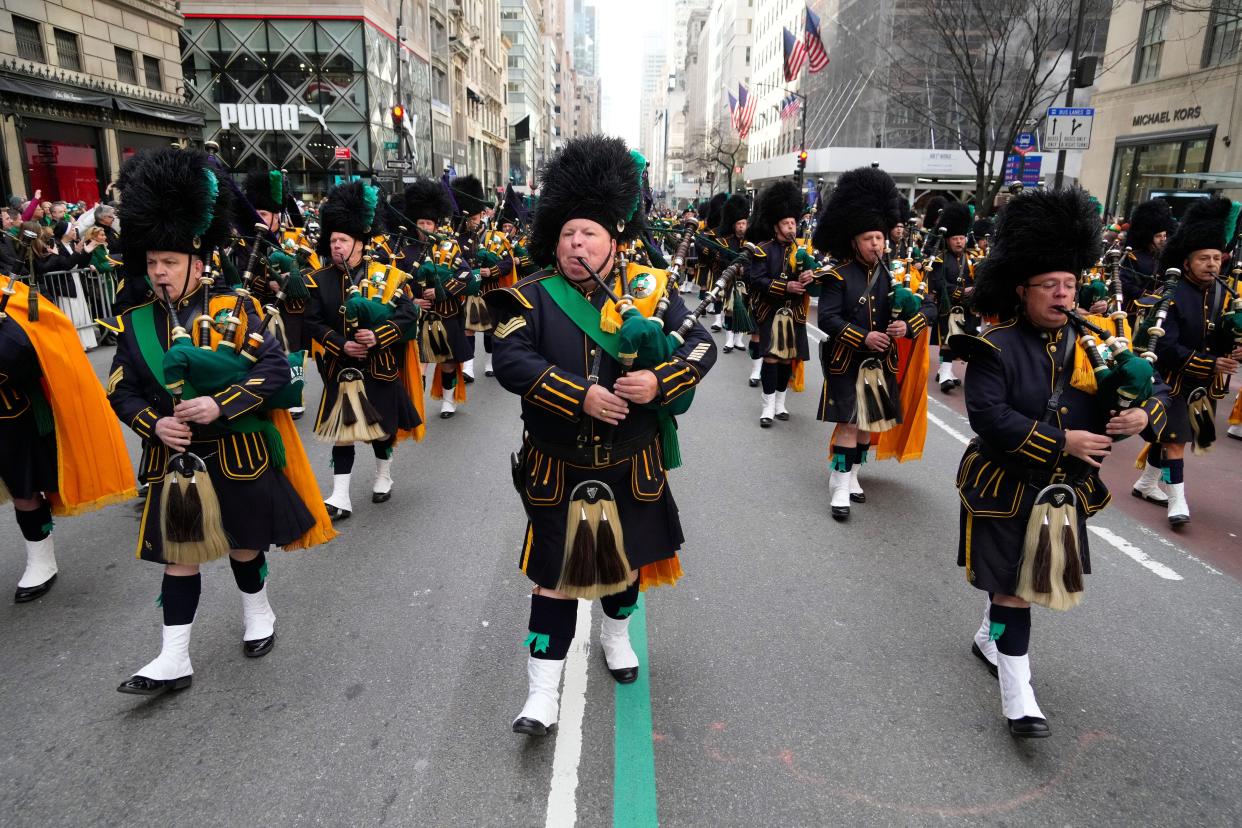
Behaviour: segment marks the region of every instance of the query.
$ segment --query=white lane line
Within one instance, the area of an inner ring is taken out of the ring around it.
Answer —
[[[1092,525],[1087,527],[1091,533],[1101,538],[1121,552],[1161,578],[1166,580],[1177,581],[1183,580],[1182,576],[1167,566],[1153,559],[1136,546],[1105,527]]]
[[[939,427],[943,431],[963,445],[969,444],[970,439],[966,435],[952,427],[943,420],[929,411],[927,415],[928,420]]]
[[[587,687],[587,667],[590,644],[592,602],[579,599],[574,641],[567,656],[554,755],[551,781],[545,820],[547,828],[571,828],[576,822],[576,791],[579,780],[578,772],[582,747],[582,729]]]
[[[1222,575],[1222,572],[1168,539],[1149,527],[1138,525],[1139,531],[1161,544],[1180,554],[1190,560],[1200,565],[1212,573],[1218,575]]]

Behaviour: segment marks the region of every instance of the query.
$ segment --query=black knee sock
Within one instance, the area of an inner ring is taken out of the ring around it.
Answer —
[[[1164,482],[1171,484],[1179,484],[1184,482],[1184,459],[1167,459],[1163,461],[1163,472],[1162,477]]]
[[[44,501],[36,509],[29,511],[15,510],[17,523],[25,540],[35,542],[44,540],[52,533],[53,523],[50,506]]]
[[[1147,458],[1147,465],[1157,468],[1164,468],[1164,462],[1162,444],[1158,443],[1150,443]]]
[[[457,374],[456,369],[449,371],[441,371],[442,388],[447,392],[448,391],[454,389],[457,383]]]
[[[1029,647],[1031,620],[1030,608],[1019,608],[1000,605],[993,603],[990,608],[991,637],[996,641],[998,652],[1008,656],[1021,656],[1027,654]]]
[[[176,626],[193,623],[201,592],[201,577],[198,573],[188,576],[175,576],[165,573],[163,577],[160,601],[163,612],[163,622],[165,626]]]
[[[391,459],[393,446],[395,441],[392,436],[383,441],[377,440],[371,443],[374,455],[377,460]]]
[[[763,362],[760,372],[760,377],[763,394],[774,394],[777,389],[777,366],[773,363]]]
[[[334,474],[350,474],[354,465],[355,453],[353,444],[345,446],[333,446],[331,453],[333,470]]]
[[[854,463],[858,465],[866,463],[868,454],[870,447],[870,442],[866,443],[859,443],[854,450]]]
[[[246,562],[240,562],[233,558],[229,558],[232,571],[239,589],[242,593],[253,594],[258,593],[262,588],[265,582],[268,570],[264,553],[261,551],[253,560]]]
[[[603,611],[608,618],[621,619],[629,617],[634,611],[637,604],[639,589],[639,583],[636,581],[624,591],[604,596],[600,600]]]
[[[544,660],[561,660],[565,658],[575,633],[578,604],[577,600],[556,599],[534,594],[531,599],[531,608],[528,628],[530,632],[524,644],[529,647],[531,657]]]
[[[830,466],[831,470],[841,472],[849,472],[852,468],[855,462],[856,455],[856,449],[852,447],[842,447],[832,444],[830,447]]]
[[[787,390],[792,374],[792,365],[788,363],[775,363],[776,385],[775,390],[783,392]]]

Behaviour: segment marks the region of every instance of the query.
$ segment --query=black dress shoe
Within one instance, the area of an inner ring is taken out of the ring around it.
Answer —
[[[945,380],[940,383],[940,389],[942,393],[947,394],[956,386],[952,380]]]
[[[710,327],[712,332],[720,332],[723,328],[717,324],[712,324]]]
[[[609,668],[610,673],[617,683],[622,684],[630,684],[635,682],[638,677],[638,667],[625,668],[615,669]]]
[[[992,663],[985,655],[976,643],[972,642],[972,652],[978,659],[982,661],[985,666],[994,678],[998,678],[998,669],[997,665]]]
[[[442,419],[448,419],[452,417],[455,412],[449,411],[443,411],[438,415]]]
[[[304,415],[304,411],[299,411],[290,413],[291,419],[295,421],[301,419]]]
[[[330,504],[325,504],[327,513],[332,521],[340,521],[348,519],[351,516],[352,512],[348,510],[344,510]]]
[[[776,419],[783,421],[788,421],[790,418],[790,414],[787,412],[779,412],[775,414]]]
[[[846,521],[850,515],[850,507],[846,506],[833,506],[831,509],[831,515],[834,520],[841,522]]]
[[[15,591],[14,598],[15,603],[23,603],[35,600],[47,593],[57,578],[57,574],[53,574],[49,579],[41,584],[30,587],[17,587]]]
[[[962,384],[962,380],[959,378],[955,377],[952,381],[954,387],[960,387]]]
[[[1167,507],[1167,499],[1163,501],[1158,500],[1144,493],[1136,488],[1132,488],[1131,492],[1132,496],[1139,498],[1148,502]]]
[[[463,373],[464,380],[466,384],[473,384],[475,381],[475,377],[471,374]]]
[[[760,424],[762,428],[768,428],[772,426],[773,420],[767,417],[760,417]]]
[[[1174,516],[1169,516],[1168,521],[1171,527],[1178,528],[1187,524],[1191,521],[1189,515],[1176,515]]]
[[[527,735],[540,737],[548,735],[551,731],[555,729],[555,724],[548,726],[532,718],[523,717],[517,719],[513,724],[512,728],[513,732]]]
[[[493,377],[495,372],[491,369],[487,369],[485,372],[485,376],[488,377]]]
[[[1026,716],[1019,719],[1009,719],[1008,724],[1011,735],[1017,738],[1046,738],[1052,735],[1046,719],[1030,716]]]
[[[760,380],[755,378],[748,378],[748,384],[751,388],[758,387],[760,384]]]
[[[723,346],[722,351],[727,354],[732,352],[733,348],[732,346],[726,345],[727,346]]]
[[[865,493],[856,493],[850,492],[849,497],[852,502],[861,504],[866,502],[866,498]]]
[[[389,492],[373,492],[371,500],[372,503],[377,504],[388,502],[391,497],[391,491]]]
[[[162,680],[152,679],[138,675],[134,675],[117,687],[118,692],[130,694],[149,696],[155,696],[171,690],[182,690],[192,685],[192,674],[174,679]]]
[[[274,630],[271,635],[264,638],[249,641],[243,640],[243,652],[246,657],[251,658],[258,658],[266,655],[273,649],[276,636]]]

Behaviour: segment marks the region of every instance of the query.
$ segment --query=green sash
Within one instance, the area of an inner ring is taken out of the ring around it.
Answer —
[[[562,274],[557,273],[539,282],[556,304],[583,333],[612,357],[619,361],[620,334],[616,333],[606,333],[600,329],[601,313],[578,291],[572,287]],[[665,470],[677,468],[682,464],[673,407],[677,409],[675,413],[684,413],[693,397],[693,388],[682,399],[671,405],[648,403],[648,407],[658,409],[660,437]]]
[[[166,352],[156,332],[153,302],[134,309],[131,313],[131,326],[144,361],[162,387],[166,387],[165,375],[163,362]],[[220,417],[216,422],[222,427],[238,433],[261,433],[265,441],[274,467],[283,468],[285,464],[285,450],[279,432],[273,423],[252,413],[248,413],[229,420]],[[187,379],[183,386],[182,395],[184,399],[192,399],[201,395]]]

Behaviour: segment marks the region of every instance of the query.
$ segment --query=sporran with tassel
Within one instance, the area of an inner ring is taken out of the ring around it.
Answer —
[[[159,517],[164,559],[173,564],[197,565],[222,557],[229,552],[229,542],[224,532],[219,500],[203,460],[196,455],[187,452],[174,455],[170,458],[160,493],[161,498]]]
[[[423,325],[419,342],[420,355],[425,362],[432,363],[441,363],[453,361],[452,351],[449,342],[446,328],[441,318],[436,314],[430,314]]]
[[[597,480],[586,480],[574,487],[569,500],[566,531],[566,542],[561,574],[556,590],[570,597],[591,600],[624,590],[628,585],[633,571],[625,553],[623,531],[614,495],[609,485]]]
[[[1192,430],[1192,450],[1195,455],[1203,455],[1209,452],[1216,440],[1217,434],[1214,419],[1215,412],[1213,402],[1206,388],[1198,387],[1191,392],[1188,398],[1188,412]]]
[[[369,442],[384,439],[388,436],[380,424],[383,419],[367,398],[363,373],[353,368],[345,368],[338,375],[338,394],[332,409],[315,432],[317,438],[324,442],[335,443]]]
[[[768,351],[767,356],[782,360],[791,360],[797,358],[796,330],[792,310],[787,307],[782,307],[776,311],[772,323],[771,340]]]
[[[964,308],[960,306],[955,306],[950,309],[948,320],[949,337],[968,334],[966,327],[966,316]]]
[[[900,400],[891,393],[884,366],[880,359],[870,356],[860,364],[856,384],[856,414],[857,426],[861,430],[879,433],[888,431],[901,423]]]
[[[482,296],[467,296],[464,303],[465,319],[465,327],[468,332],[479,333],[491,330],[494,326],[485,301]]]
[[[1084,584],[1075,491],[1067,484],[1057,483],[1043,488],[1036,497],[1028,522],[1019,569],[1017,597],[1056,610],[1067,610],[1077,605],[1082,600]]]

